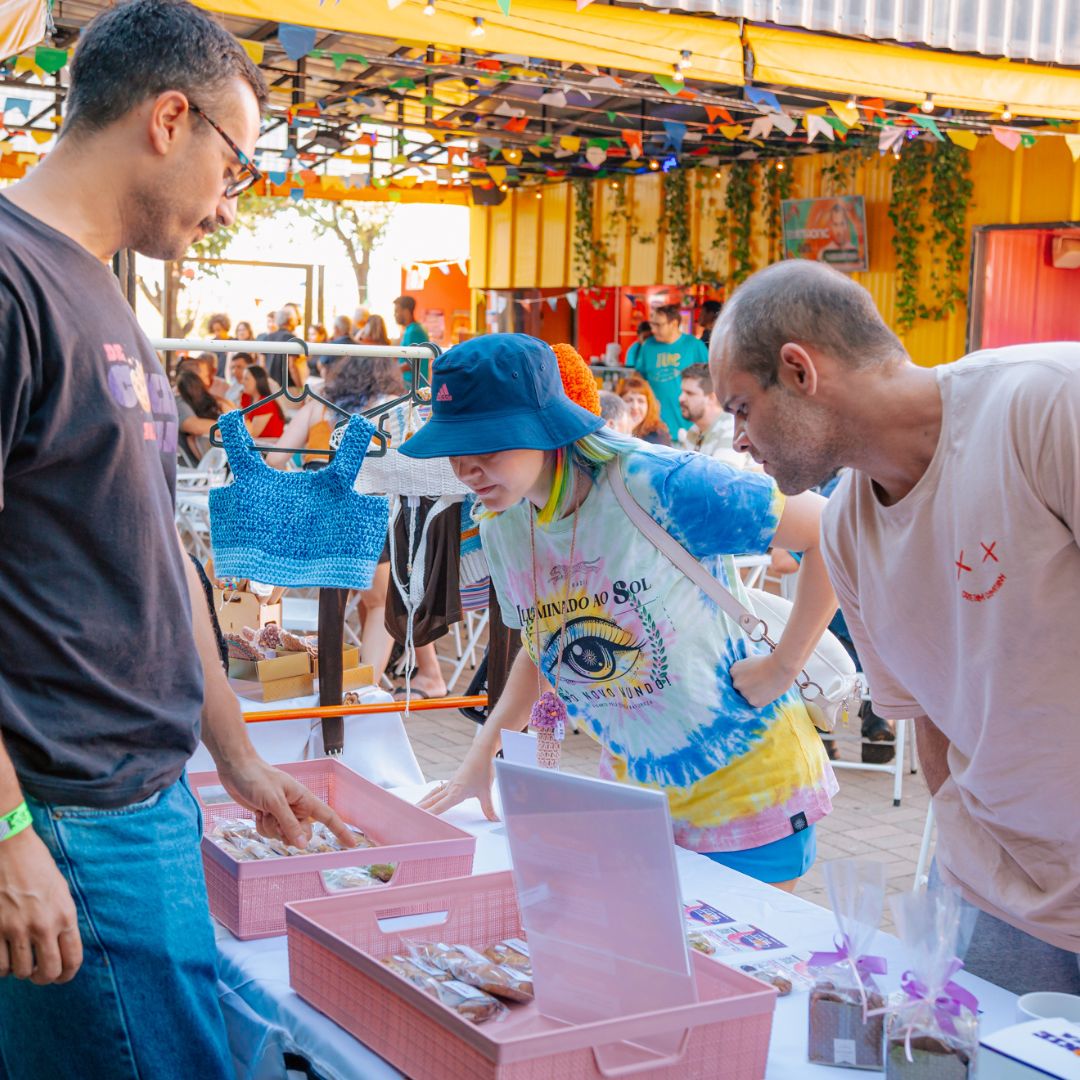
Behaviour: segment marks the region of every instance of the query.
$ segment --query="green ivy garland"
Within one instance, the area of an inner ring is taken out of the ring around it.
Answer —
[[[967,152],[952,143],[926,143],[920,140],[906,145],[893,170],[889,217],[894,226],[893,246],[897,259],[896,294],[898,327],[909,330],[917,319],[942,320],[966,297],[963,276],[966,263],[966,225],[973,185],[969,175],[970,161]],[[930,283],[935,303],[929,304],[920,301],[918,289],[919,267],[925,260],[930,265]],[[921,244],[928,227],[919,217],[927,198],[933,223],[928,251]]]
[[[714,231],[709,246],[709,258],[707,262],[703,261],[700,277],[701,283],[710,284],[719,290],[726,285],[729,256],[730,224],[730,215],[725,206],[724,194],[715,191],[709,193],[707,217],[712,218]]]
[[[755,183],[754,163],[747,161],[736,161],[732,163],[725,202],[730,222],[731,254],[735,264],[731,277],[732,284],[737,285],[747,278],[753,271],[751,242],[752,244]]]
[[[574,179],[573,186],[575,197],[575,210],[573,236],[574,265],[579,275],[582,288],[593,288],[602,285],[606,268],[614,261],[608,245],[603,239],[594,238],[595,189],[593,181],[588,179]]]
[[[678,283],[688,285],[695,281],[697,274],[693,256],[690,226],[690,181],[687,169],[674,169],[665,176],[663,188],[663,199],[661,211],[661,228],[667,237],[667,258]]]
[[[964,149],[950,142],[937,144],[930,163],[931,182],[929,195],[933,222],[931,241],[935,248],[944,247],[944,260],[934,258],[931,262],[931,283],[937,303],[933,307],[921,306],[920,317],[939,320],[955,310],[957,303],[966,299],[963,277],[966,260],[966,232],[967,214],[973,188],[969,173],[971,160]]]
[[[918,282],[921,240],[926,228],[920,220],[920,210],[926,193],[925,180],[928,161],[923,143],[915,142],[905,147],[892,172],[890,201],[888,215],[895,228],[892,241],[896,259],[896,276],[895,295],[898,327],[902,330],[910,330],[919,314]]]
[[[770,260],[776,260],[782,256],[782,201],[791,197],[794,179],[791,167],[779,168],[775,166],[766,172],[767,222],[767,231]]]

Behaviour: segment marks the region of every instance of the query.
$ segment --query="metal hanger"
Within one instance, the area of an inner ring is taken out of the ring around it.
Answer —
[[[308,399],[315,400],[347,421],[354,415],[325,398],[305,385],[297,396],[290,393],[288,387],[288,368],[286,364],[286,384],[273,393],[240,410],[241,415],[246,415],[273,400],[283,397],[290,402],[299,404]],[[269,445],[254,444],[253,449],[262,453],[276,453],[299,454],[318,457],[332,458],[336,449],[317,450]],[[372,440],[378,444],[379,449],[370,456],[383,456],[390,441],[381,421],[372,436]],[[210,432],[210,442],[213,447],[224,447],[220,437],[219,425],[215,422]],[[306,341],[294,336],[287,340],[299,345],[305,358],[310,356]],[[339,430],[344,430],[340,425],[336,425],[331,437],[332,444]]]
[[[421,358],[412,358],[411,363],[411,384],[405,394],[362,413],[365,418],[372,420],[378,419],[377,432],[385,437],[389,436],[384,427],[388,414],[400,405],[407,403],[422,405],[430,403],[430,389],[426,381],[421,381]],[[433,366],[435,361],[441,354],[441,348],[434,342],[424,342],[419,344],[426,347],[433,353],[430,362]],[[386,451],[386,443],[382,442],[378,450],[370,450],[367,456],[376,457],[384,456]],[[429,390],[427,396],[422,393],[425,389]]]

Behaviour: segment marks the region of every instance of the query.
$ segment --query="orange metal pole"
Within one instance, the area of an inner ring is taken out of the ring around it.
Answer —
[[[394,702],[351,705],[315,707],[284,710],[252,711],[244,714],[244,722],[251,723],[299,719],[313,719],[338,716],[365,715],[405,711],[405,701]],[[471,707],[480,708],[488,706],[488,699],[486,695],[452,696],[440,698],[414,700],[409,705],[409,711],[425,711]]]

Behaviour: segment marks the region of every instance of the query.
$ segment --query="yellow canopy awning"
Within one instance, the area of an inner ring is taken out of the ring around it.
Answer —
[[[310,0],[195,0],[203,8],[235,16],[318,27],[339,32],[373,35],[403,42],[475,49],[671,76],[684,48],[692,51],[685,77],[741,86],[743,79],[742,47],[736,23],[714,19],[683,19],[646,11],[594,4],[578,13],[574,0],[513,0],[511,16],[503,16],[494,0],[437,0],[435,15],[424,16],[422,0],[407,0],[391,11],[384,0],[342,0],[320,6]],[[473,36],[475,17],[483,18],[484,36]]]
[[[44,39],[46,28],[46,0],[0,0],[0,58],[10,57],[33,45],[40,43]]]
[[[1080,120],[1080,72],[1034,64],[970,57],[936,51],[759,27],[748,27],[747,36],[754,55],[754,81],[829,92],[843,97],[851,94],[918,103],[931,93],[936,107],[995,112],[1008,105],[1014,115]]]

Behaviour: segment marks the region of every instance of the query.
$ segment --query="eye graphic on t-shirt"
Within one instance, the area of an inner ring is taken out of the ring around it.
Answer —
[[[1001,558],[997,550],[998,540],[989,542],[980,541],[977,549],[962,549],[954,564],[957,570],[957,579],[960,584],[962,598],[971,602],[980,603],[995,596],[1006,580],[1006,576],[1000,569]],[[973,591],[981,586],[983,591]]]
[[[604,682],[619,678],[631,670],[639,657],[642,647],[631,632],[606,619],[595,616],[585,616],[569,621],[566,625],[561,658],[559,654],[560,633],[557,629],[550,634],[544,648],[543,670],[553,679],[558,662],[564,665],[562,678],[572,682]]]

